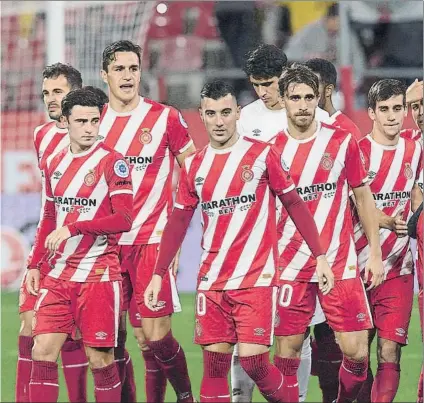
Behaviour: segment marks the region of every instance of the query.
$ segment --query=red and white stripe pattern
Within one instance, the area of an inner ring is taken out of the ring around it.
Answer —
[[[99,135],[105,144],[124,155],[130,167],[134,191],[134,221],[131,231],[121,234],[118,244],[129,245],[159,243],[162,233],[172,209],[172,179],[175,157],[188,149],[193,143],[188,133],[187,126],[180,113],[172,108],[141,97],[139,104],[133,111],[125,113],[117,113],[109,105],[105,106],[100,126]]]
[[[187,158],[181,171],[175,207],[182,209],[193,209],[201,202],[203,232],[202,247],[204,251],[201,259],[198,283],[198,290],[222,290],[241,289],[264,286],[271,286],[275,284],[275,267],[277,256],[277,234],[276,229],[275,198],[270,189],[276,194],[282,194],[293,190],[294,186],[287,172],[283,170],[277,154],[271,150],[270,145],[241,137],[233,146],[224,150],[217,150],[209,146]]]
[[[299,193],[306,203],[313,216],[320,234],[321,243],[325,251],[329,264],[333,271],[336,280],[354,278],[358,275],[357,260],[353,235],[353,226],[349,200],[349,187],[357,187],[366,182],[367,178],[360,156],[358,144],[351,134],[332,126],[322,123],[313,136],[305,140],[297,140],[283,131],[279,134],[275,143],[276,148],[290,168],[290,173]],[[309,248],[285,210],[278,224],[280,264],[282,269],[281,280],[296,280],[316,282],[317,278],[315,273],[316,263]]]
[[[415,141],[417,140],[423,142],[422,135],[422,133],[420,129],[414,129],[410,128],[412,129],[405,129],[401,131],[400,136],[404,138],[410,139]]]
[[[128,193],[132,194],[131,181],[117,174],[118,164],[125,164],[123,156],[110,149],[103,144],[99,142],[85,152],[78,154],[72,154],[68,148],[47,159],[45,170],[46,186],[46,198],[56,203],[56,228],[80,221],[88,221],[112,215],[111,197],[116,194]],[[118,252],[116,235],[103,236],[79,235],[70,238],[61,244],[57,252],[49,258],[49,264],[52,269],[48,275],[58,279],[79,282],[90,282],[119,280],[121,271],[118,260]]]
[[[347,131],[352,134],[354,138],[358,141],[364,137],[360,130],[357,126],[348,116],[344,114],[340,111],[337,111],[324,122],[328,124],[342,129]]]
[[[397,146],[384,146],[373,140],[368,134],[359,144],[365,159],[365,164],[370,180],[370,186],[377,207],[387,215],[394,217],[398,212],[404,211],[403,218],[407,221],[411,206],[411,191],[414,185],[418,180],[421,167],[422,148],[419,142],[400,137]],[[395,232],[381,227],[380,232],[380,241],[386,278],[392,278],[413,272],[413,258],[410,249],[408,236],[398,238]],[[364,270],[369,256],[369,245],[358,219],[355,218],[355,238],[360,270]]]
[[[417,281],[418,279],[419,290],[423,291],[423,272],[424,268],[423,264],[424,258],[424,238],[424,216],[422,211],[417,223],[417,251],[416,255],[417,255],[416,259]]]

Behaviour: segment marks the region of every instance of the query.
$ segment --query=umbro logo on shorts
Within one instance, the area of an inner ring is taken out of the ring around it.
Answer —
[[[254,335],[257,336],[264,336],[265,332],[266,331],[262,328],[255,328],[254,331]]]
[[[105,340],[107,336],[107,333],[106,333],[102,331],[95,333],[95,335],[97,340]]]
[[[366,315],[367,314],[361,313],[360,312],[357,316],[358,323],[359,322],[365,321]]]

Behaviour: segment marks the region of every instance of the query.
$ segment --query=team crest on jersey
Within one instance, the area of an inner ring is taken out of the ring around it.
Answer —
[[[89,170],[89,173],[86,174],[84,178],[84,181],[85,185],[90,186],[91,186],[95,183],[96,179],[96,176],[94,170]]]
[[[180,111],[179,114],[179,120],[181,124],[184,128],[188,129],[188,125],[184,119]]]
[[[413,175],[413,172],[410,163],[405,163],[404,173],[405,177],[409,180],[412,179]]]
[[[139,138],[141,143],[143,144],[147,144],[151,143],[152,139],[152,135],[151,134],[150,129],[146,128],[142,128],[141,131],[140,137]]]
[[[366,163],[365,158],[361,150],[359,150],[360,158],[363,165],[364,167]]]
[[[242,165],[241,179],[245,182],[250,182],[254,178],[254,174],[249,165],[244,165],[243,167]]]
[[[122,178],[127,178],[129,175],[129,169],[127,165],[124,160],[119,160],[115,162],[114,167],[114,171],[116,175]]]
[[[321,160],[321,164],[324,170],[331,170],[334,164],[332,159],[331,158],[330,154],[326,153],[325,153],[322,158]]]

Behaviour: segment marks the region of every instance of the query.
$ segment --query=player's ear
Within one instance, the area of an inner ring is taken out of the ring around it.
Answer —
[[[238,120],[240,119],[241,107],[240,105],[237,105],[236,114],[236,119]]]
[[[278,95],[278,101],[280,105],[284,110],[285,108],[285,103],[283,97],[280,95]]]
[[[101,79],[102,79],[104,83],[108,84],[107,76],[107,72],[102,69],[100,72]]]
[[[369,118],[373,121],[375,121],[376,117],[375,115],[375,111],[370,107],[368,109],[368,114]]]
[[[60,119],[60,122],[63,127],[67,129],[69,126],[67,118],[63,115],[61,115],[59,119]]]
[[[331,84],[326,86],[324,92],[324,96],[327,98],[331,98],[333,92],[335,88],[333,84]]]
[[[204,119],[201,106],[199,106],[198,109],[200,117],[203,123],[204,123]]]

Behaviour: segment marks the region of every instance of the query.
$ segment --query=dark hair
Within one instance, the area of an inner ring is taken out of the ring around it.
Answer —
[[[74,106],[97,107],[102,114],[104,103],[99,99],[98,95],[93,92],[89,89],[84,88],[71,91],[63,98],[61,105],[62,111],[62,115],[68,118],[71,114],[72,109]]]
[[[103,50],[102,59],[102,67],[104,71],[107,71],[109,65],[112,61],[116,60],[115,53],[118,52],[132,52],[136,54],[138,58],[140,67],[141,67],[141,60],[142,50],[140,46],[128,40],[121,40],[114,42],[109,45]]]
[[[243,70],[249,78],[251,76],[255,79],[269,79],[273,77],[280,77],[284,69],[287,65],[287,58],[284,52],[274,45],[262,44],[254,50],[250,52],[246,55],[247,58]]]
[[[406,107],[406,88],[405,84],[398,80],[392,79],[383,79],[374,83],[371,87],[368,93],[368,107],[374,110],[376,109],[377,102],[385,101],[394,96],[403,95],[403,106]]]
[[[339,16],[339,4],[337,3],[333,3],[333,4],[329,6],[327,10],[326,17],[329,18]]]
[[[81,73],[76,69],[70,65],[61,63],[56,63],[45,67],[42,73],[44,79],[58,78],[61,74],[66,78],[71,90],[80,89],[83,83]]]
[[[236,98],[236,94],[234,88],[226,82],[220,80],[217,80],[206,83],[203,87],[200,95],[201,99],[208,98],[212,99],[217,100],[224,97],[229,94]]]
[[[84,86],[83,89],[88,90],[92,92],[97,95],[101,103],[102,102],[104,104],[108,103],[109,101],[108,97],[105,92],[101,89],[93,86]]]
[[[298,65],[295,67],[291,67],[285,70],[282,75],[278,83],[280,95],[283,97],[286,93],[290,84],[294,83],[301,84],[305,84],[311,87],[315,95],[315,96],[319,96],[319,83],[318,78],[314,72],[307,67],[303,65]]]
[[[309,68],[315,73],[320,75],[321,80],[325,86],[332,85],[336,88],[337,80],[337,71],[333,63],[327,60],[319,58],[315,58],[309,60],[304,63],[305,66]]]

